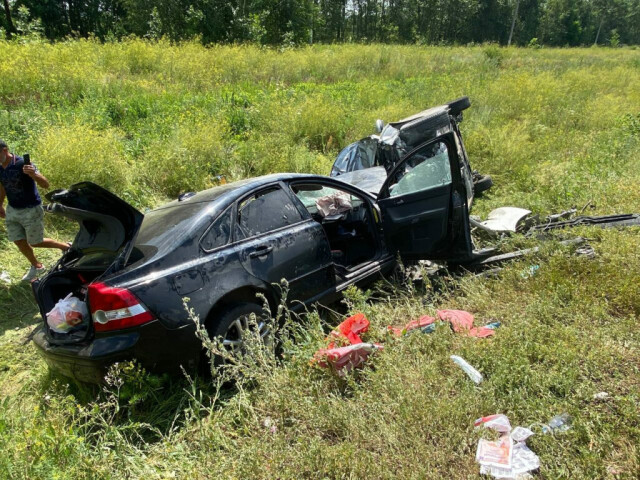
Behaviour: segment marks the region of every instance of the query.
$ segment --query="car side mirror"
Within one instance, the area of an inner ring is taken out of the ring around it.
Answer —
[[[381,133],[385,126],[384,121],[380,119],[377,119],[375,123],[375,126],[377,133]]]

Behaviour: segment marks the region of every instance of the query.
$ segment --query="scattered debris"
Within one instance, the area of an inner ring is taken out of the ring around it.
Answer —
[[[271,417],[267,416],[264,420],[263,423],[263,427],[267,428],[270,432],[270,433],[275,434],[277,431],[277,426]]]
[[[531,227],[527,233],[530,234],[538,232],[544,232],[556,229],[581,226],[598,226],[602,228],[640,226],[640,214],[636,213],[630,214],[622,214],[599,216],[582,216],[569,220],[544,223]]]
[[[370,323],[363,313],[357,313],[345,320],[335,329],[328,336],[329,343],[327,348],[318,350],[313,357],[312,362],[321,367],[332,367],[339,376],[343,376],[348,372],[364,363],[370,354],[377,350],[383,350],[382,345],[370,343],[364,343],[359,335],[364,333],[368,330]],[[335,346],[338,344],[343,346]]]
[[[335,348],[318,350],[315,354],[313,358],[316,364],[322,367],[327,367],[331,366],[339,376],[343,376],[348,372],[359,366],[375,351],[384,349],[382,345],[370,343],[358,343],[358,344]]]
[[[520,275],[522,278],[526,279],[534,276],[538,271],[540,267],[539,265],[531,265],[523,270]]]
[[[596,253],[593,247],[589,244],[584,244],[584,245],[576,249],[574,253],[577,256],[584,256],[589,259],[591,259],[595,258],[596,254]]]
[[[536,470],[541,466],[538,456],[528,448],[525,442],[534,433],[529,429],[522,427],[517,427],[512,431],[508,418],[502,414],[479,418],[473,423],[477,427],[483,425],[488,428],[495,430],[501,434],[500,438],[496,441],[480,439],[476,454],[476,460],[480,465],[480,473],[503,479],[517,479],[526,478],[529,472]]]
[[[449,356],[456,364],[460,366],[467,375],[474,383],[479,384],[483,381],[483,377],[481,373],[473,367],[461,357],[454,355]]]
[[[491,253],[495,252],[495,249],[485,249],[486,254],[478,257],[479,258],[475,261],[464,266],[469,269],[488,266],[501,263],[523,257],[530,254],[536,253],[539,251],[539,247],[533,247],[503,254],[491,255]],[[576,238],[565,240],[558,243],[564,246],[581,245],[585,243],[584,237],[577,237]]]
[[[474,317],[471,313],[460,310],[438,310],[437,314],[440,320],[451,323],[453,330],[457,333],[465,333],[470,336],[481,338],[486,338],[495,334],[494,328],[482,327],[473,327]]]
[[[609,393],[607,392],[602,391],[593,395],[593,399],[598,400],[605,400],[609,398]]]
[[[474,317],[471,313],[460,310],[437,310],[438,319],[442,322],[436,322],[435,318],[428,315],[425,315],[416,320],[411,321],[404,326],[389,326],[388,329],[392,334],[399,337],[406,333],[420,329],[424,333],[431,333],[435,331],[436,325],[443,322],[450,324],[456,333],[465,333],[470,336],[485,338],[494,335],[494,330],[502,325],[500,322],[495,322],[483,327],[473,327]]]
[[[437,322],[439,323],[432,323],[421,329],[422,333],[429,334],[434,332],[438,324],[442,324],[442,322]]]
[[[570,430],[573,419],[568,413],[562,413],[562,414],[554,416],[547,424],[543,426],[542,431],[544,433],[561,433]]]
[[[478,418],[474,423],[474,427],[478,427],[484,425],[485,427],[493,429],[501,433],[509,433],[511,430],[511,425],[509,420],[507,416],[503,414],[495,414],[489,416]]]
[[[427,315],[423,315],[419,320],[415,320],[408,323],[403,327],[393,326],[388,326],[388,330],[394,335],[399,337],[408,332],[418,329],[422,329],[423,333],[430,333],[435,330],[435,318]],[[428,332],[425,327],[430,327],[433,326]]]
[[[507,232],[516,232],[521,222],[529,216],[532,212],[523,208],[513,207],[500,207],[490,212],[487,217],[487,220],[474,225],[493,234],[497,234]]]
[[[556,214],[551,214],[547,216],[545,223],[552,223],[557,222],[563,219],[568,219],[572,217],[577,211],[576,207]]]
[[[336,343],[343,345],[352,345],[362,343],[362,340],[359,335],[366,332],[370,325],[370,323],[363,313],[357,313],[354,315],[349,317],[338,325],[339,326],[330,333],[329,338],[331,341],[328,346],[329,349],[336,347]]]
[[[7,284],[11,284],[11,279],[10,274],[6,271],[2,271],[0,274],[0,281]]]

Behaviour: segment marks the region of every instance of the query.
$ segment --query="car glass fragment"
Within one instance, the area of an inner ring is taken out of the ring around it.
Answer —
[[[275,187],[260,192],[251,196],[240,203],[238,207],[237,221],[235,227],[235,234],[237,240],[248,238],[293,224],[303,220],[302,216],[291,200],[281,188]]]

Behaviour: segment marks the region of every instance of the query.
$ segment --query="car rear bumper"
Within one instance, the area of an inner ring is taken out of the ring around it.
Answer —
[[[181,365],[188,370],[193,370],[197,365],[201,350],[201,343],[195,335],[195,326],[188,325],[174,330],[169,330],[156,321],[130,331],[116,332],[112,335],[93,339],[88,342],[66,345],[57,345],[50,342],[43,327],[39,328],[33,338],[38,351],[51,368],[65,376],[87,383],[104,383],[104,378],[110,366],[115,363],[135,359],[146,369],[153,372],[179,373]]]

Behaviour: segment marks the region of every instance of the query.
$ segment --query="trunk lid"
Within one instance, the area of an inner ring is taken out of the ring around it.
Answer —
[[[72,185],[69,189],[50,192],[46,197],[51,203],[46,206],[46,211],[79,223],[79,230],[70,248],[46,276],[32,284],[33,291],[41,312],[47,339],[52,344],[71,344],[89,340],[93,335],[94,329],[90,313],[84,316],[82,322],[63,332],[55,332],[47,322],[47,315],[60,300],[71,294],[83,302],[88,302],[87,293],[89,285],[122,268],[125,264],[143,219],[144,215],[122,199],[105,189],[88,181]]]
[[[50,192],[46,197],[51,203],[45,209],[50,213],[78,222],[80,229],[72,244],[73,249],[82,253],[101,251],[118,252],[134,238],[143,220],[144,215],[122,199],[105,189],[91,182],[83,182],[72,185],[69,189]]]

